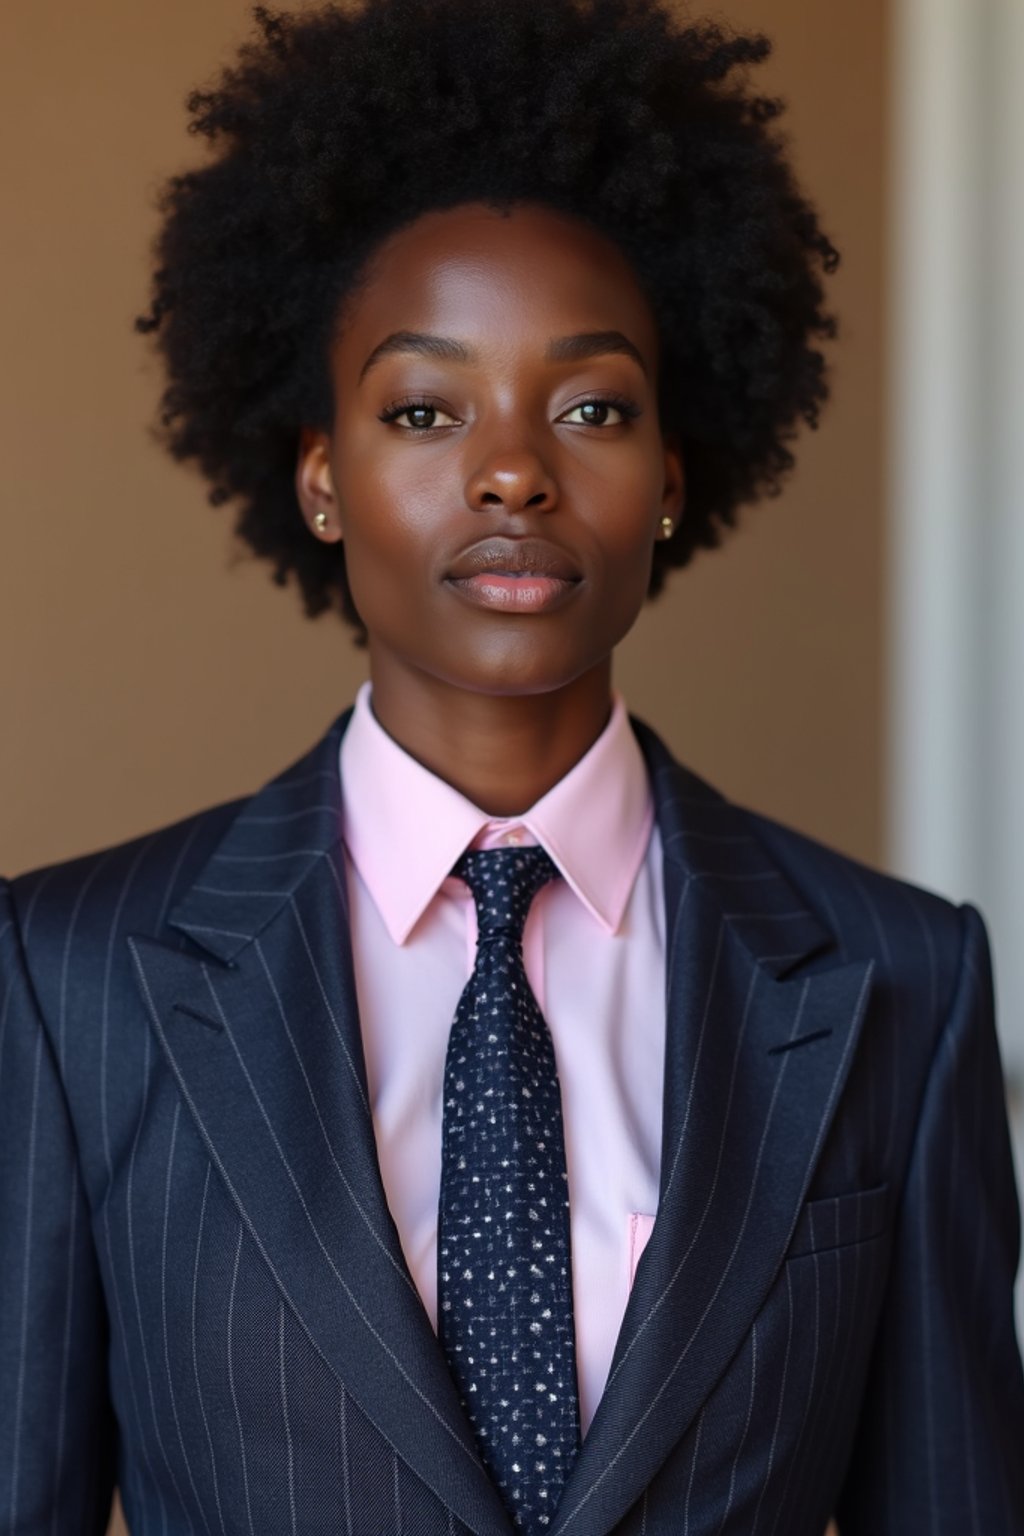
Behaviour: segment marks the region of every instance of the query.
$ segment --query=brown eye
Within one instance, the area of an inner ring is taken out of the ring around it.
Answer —
[[[407,424],[417,428],[428,428],[434,425],[437,413],[434,407],[428,406],[414,406],[406,408],[401,414],[408,418]]]
[[[581,403],[574,407],[560,419],[569,423],[600,427],[609,425],[618,426],[640,414],[640,408],[631,402],[621,398],[596,398]],[[581,420],[575,421],[571,419],[579,413]],[[610,413],[613,419],[609,420]]]
[[[433,428],[458,424],[456,419],[428,401],[416,400],[406,400],[393,403],[381,413],[379,419],[384,423],[397,422],[403,431],[426,433]],[[438,417],[445,418],[438,422]],[[405,423],[400,419],[406,417]]]

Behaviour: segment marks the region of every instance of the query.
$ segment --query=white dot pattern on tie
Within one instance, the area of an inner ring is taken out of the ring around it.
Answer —
[[[438,1332],[485,1463],[521,1532],[542,1532],[550,1521],[580,1440],[572,1303],[569,1207],[560,1096],[553,1043],[522,966],[522,933],[533,896],[558,872],[543,848],[481,850],[463,855],[452,871],[469,885],[476,904],[479,928],[475,967],[460,999],[448,1044],[444,1082],[441,1191],[438,1234]]]

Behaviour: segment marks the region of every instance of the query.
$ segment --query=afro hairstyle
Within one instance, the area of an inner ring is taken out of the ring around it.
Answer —
[[[198,463],[213,504],[235,503],[237,536],[271,565],[278,585],[295,573],[307,616],[335,607],[366,638],[346,577],[343,545],[315,540],[299,514],[294,475],[301,427],[331,428],[330,347],[343,306],[380,241],[424,212],[475,200],[506,208],[519,200],[542,203],[589,222],[623,249],[651,302],[660,341],[659,416],[682,450],[687,485],[686,512],[674,538],[655,543],[650,595],[700,547],[713,547],[741,504],[779,493],[801,418],[814,429],[828,392],[824,358],[813,341],[836,335],[836,320],[823,309],[822,278],[840,259],[794,180],[784,138],[773,124],[785,103],[749,91],[748,68],[770,54],[771,41],[706,20],[681,22],[663,0],[352,0],[287,14],[255,7],[255,33],[213,85],[189,96],[190,131],[209,142],[208,158],[163,187],[151,305],[135,326],[154,335],[166,370],[159,431],[173,457]]]

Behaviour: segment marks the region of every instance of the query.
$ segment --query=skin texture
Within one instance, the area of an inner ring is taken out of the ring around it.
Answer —
[[[347,306],[331,355],[335,410],[331,432],[303,429],[296,478],[300,507],[314,537],[345,540],[346,565],[354,599],[367,629],[375,714],[384,728],[413,756],[494,816],[523,812],[566,773],[598,737],[609,716],[613,646],[630,630],[646,598],[654,546],[666,516],[678,524],[685,495],[681,455],[660,431],[657,406],[658,336],[650,304],[619,247],[588,225],[539,205],[519,205],[509,211],[470,204],[425,214],[384,241]],[[581,576],[563,602],[542,612],[510,612],[475,606],[446,577],[473,546],[493,537],[544,540]],[[391,349],[366,366],[376,348],[399,331],[454,338],[470,352],[460,360]],[[572,360],[547,356],[552,338],[618,332],[632,348]],[[611,395],[626,397],[639,414],[593,404]],[[380,419],[392,406],[425,403],[391,421]]]

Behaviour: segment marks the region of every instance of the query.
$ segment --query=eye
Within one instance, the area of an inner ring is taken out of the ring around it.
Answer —
[[[459,424],[457,420],[426,399],[407,399],[392,403],[380,413],[379,419],[384,423],[398,422],[402,431],[424,433],[436,428]],[[400,418],[404,416],[409,418],[408,423],[401,423]],[[446,419],[438,421],[439,416]]]
[[[640,407],[625,397],[616,395],[608,395],[585,400],[573,407],[559,419],[573,425],[579,424],[598,427],[623,425],[625,421],[634,419],[641,414]],[[571,421],[571,417],[577,413],[582,413],[582,421]],[[609,413],[613,413],[619,419],[608,421]]]

